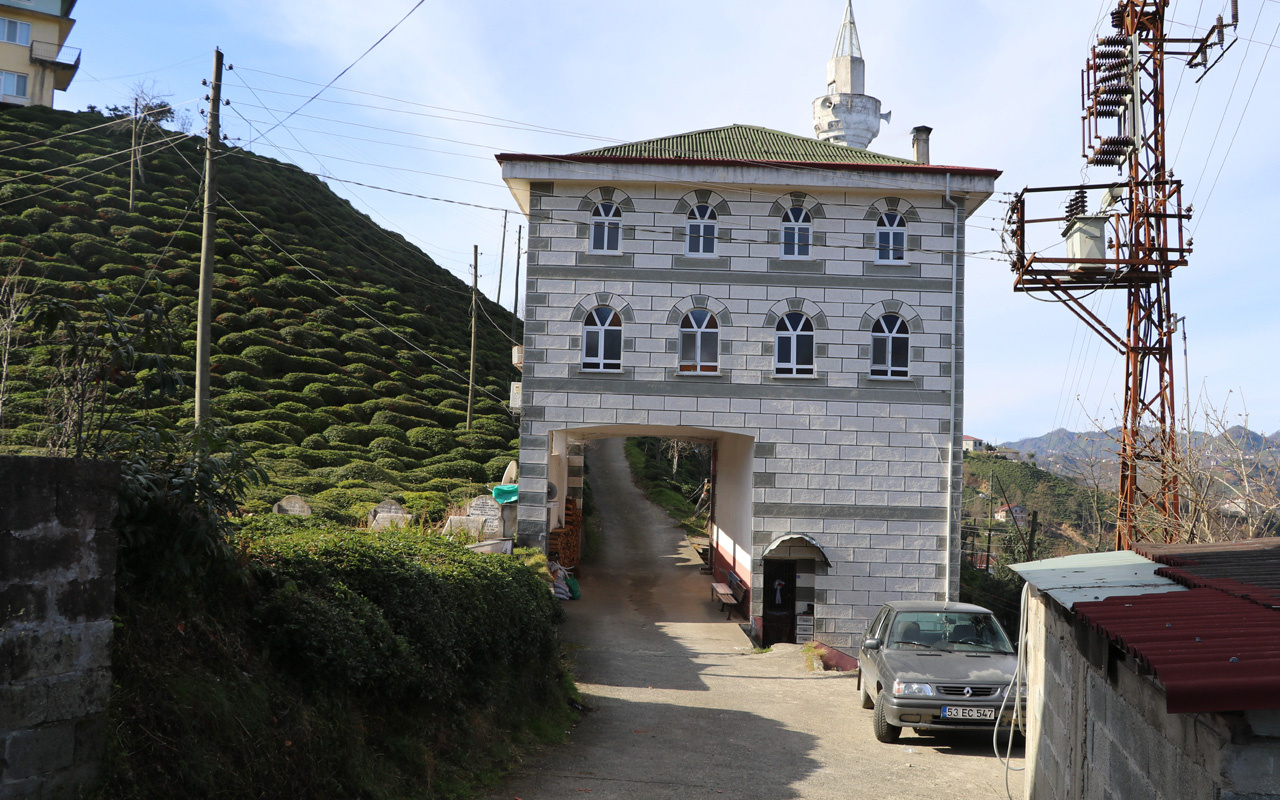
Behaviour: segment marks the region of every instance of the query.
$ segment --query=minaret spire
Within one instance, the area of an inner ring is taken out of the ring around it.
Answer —
[[[850,57],[862,58],[862,54],[856,26],[853,15],[852,0],[848,0],[845,17],[831,58]]]
[[[827,70],[827,94],[814,100],[813,109],[816,138],[864,149],[878,135],[880,120],[889,121],[890,113],[880,114],[880,101],[876,98],[865,95],[865,65],[852,8],[852,0],[848,0],[844,17]]]

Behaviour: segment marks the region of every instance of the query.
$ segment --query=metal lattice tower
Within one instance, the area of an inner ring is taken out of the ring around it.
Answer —
[[[1082,72],[1083,155],[1090,166],[1117,167],[1121,174],[1117,182],[1025,189],[1012,200],[1005,233],[1013,242],[1014,291],[1049,294],[1065,305],[1125,359],[1125,396],[1119,453],[1121,468],[1116,549],[1126,549],[1136,540],[1172,541],[1176,536],[1180,502],[1176,465],[1174,354],[1175,317],[1170,306],[1170,279],[1174,268],[1186,265],[1192,244],[1184,229],[1192,210],[1182,206],[1182,185],[1169,170],[1166,157],[1165,67],[1168,56],[1186,56],[1188,66],[1209,69],[1208,52],[1224,45],[1225,29],[1238,25],[1238,8],[1233,1],[1233,22],[1218,21],[1202,39],[1174,39],[1165,35],[1166,0],[1121,0],[1110,15],[1114,33],[1098,38]],[[1122,331],[1114,330],[1087,307],[1085,300],[1099,290],[1124,290],[1128,298],[1126,324]],[[1027,227],[1045,223],[1062,224],[1067,253],[1064,257],[1028,252]],[[1033,219],[1027,217],[1028,195],[1069,194],[1063,214]],[[1099,211],[1088,212],[1090,193],[1100,194]]]

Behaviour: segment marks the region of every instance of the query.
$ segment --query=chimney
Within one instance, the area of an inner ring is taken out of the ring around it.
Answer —
[[[912,140],[914,159],[918,164],[930,164],[929,144],[932,128],[925,126],[918,126],[912,129]]]

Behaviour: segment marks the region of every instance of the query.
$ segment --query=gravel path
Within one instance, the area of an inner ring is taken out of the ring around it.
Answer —
[[[799,646],[781,645],[764,654],[755,654],[737,619],[729,623],[710,598],[709,578],[699,573],[700,560],[662,510],[647,502],[631,481],[619,439],[597,442],[588,452],[589,476],[603,517],[603,551],[582,569],[582,600],[565,603],[569,618],[561,634],[573,658],[581,690],[592,711],[584,715],[566,745],[531,754],[504,785],[487,796],[494,799],[557,800],[564,798],[735,798],[841,800],[852,798],[1005,798],[1005,768],[992,755],[989,735],[918,736],[907,731],[898,745],[880,745],[871,734],[871,712],[860,707],[854,678],[837,673],[809,671]],[[1013,798],[1022,798],[1022,773],[1008,775]],[[1021,748],[1015,748],[1014,766],[1022,767]]]

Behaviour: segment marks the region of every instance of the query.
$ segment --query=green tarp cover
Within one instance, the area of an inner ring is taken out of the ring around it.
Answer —
[[[512,484],[504,484],[493,487],[492,494],[494,498],[499,504],[503,504],[513,502],[518,499],[518,485]]]

